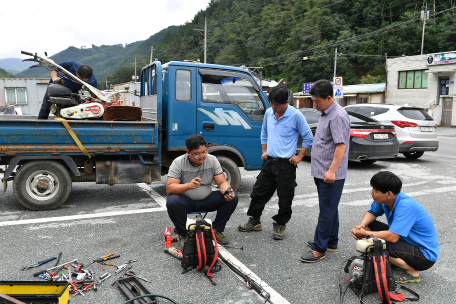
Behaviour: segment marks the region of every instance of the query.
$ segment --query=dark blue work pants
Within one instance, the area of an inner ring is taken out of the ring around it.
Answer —
[[[227,222],[236,208],[238,201],[238,197],[235,193],[235,198],[230,201],[226,201],[220,191],[213,191],[208,197],[203,200],[197,201],[192,200],[183,194],[178,195],[174,194],[168,196],[166,205],[169,216],[176,228],[179,235],[183,236],[187,235],[186,222],[187,218],[187,214],[191,212],[204,211],[210,212],[217,211],[216,217],[212,224],[213,229],[223,233]]]
[[[50,109],[52,105],[49,101],[48,93],[48,89],[46,89],[46,91],[44,95],[43,100],[40,111],[39,112],[38,119],[40,119],[47,120],[49,116],[50,112]],[[51,80],[48,85],[52,83],[52,80]]]
[[[326,251],[329,244],[332,245],[337,246],[338,242],[339,223],[338,206],[342,193],[345,179],[337,180],[333,183],[325,183],[323,179],[314,178],[315,184],[316,184],[319,198],[319,207],[320,209],[318,223],[315,232],[313,245],[312,245],[311,249],[322,253]]]

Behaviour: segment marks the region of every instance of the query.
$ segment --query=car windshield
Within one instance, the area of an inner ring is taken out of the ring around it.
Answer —
[[[303,114],[308,124],[313,124],[318,123],[321,114],[319,112],[313,111],[301,111]]]
[[[397,111],[407,118],[414,120],[433,120],[433,119],[424,109],[420,108],[401,108]]]

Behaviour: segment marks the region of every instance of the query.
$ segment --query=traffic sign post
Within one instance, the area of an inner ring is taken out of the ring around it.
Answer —
[[[332,96],[336,99],[341,98],[343,98],[343,82],[342,77],[334,77],[333,81],[334,85],[333,86],[334,96]]]

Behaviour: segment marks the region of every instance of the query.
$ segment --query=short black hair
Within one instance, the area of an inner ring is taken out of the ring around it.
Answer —
[[[312,86],[309,92],[310,95],[316,96],[325,99],[329,96],[333,97],[333,88],[329,80],[322,79],[315,82]]]
[[[85,79],[89,79],[92,77],[93,71],[91,67],[87,65],[83,64],[78,67],[76,72],[81,78]]]
[[[192,151],[197,149],[201,146],[203,145],[207,147],[207,143],[203,136],[201,135],[196,134],[189,136],[186,140],[186,146],[187,150],[191,152]]]
[[[393,173],[389,171],[380,171],[373,176],[370,181],[370,185],[376,190],[381,192],[385,194],[389,191],[391,191],[394,195],[398,195],[400,193],[402,186],[402,182],[400,178]]]
[[[276,86],[278,87],[274,87],[269,93],[269,101],[273,103],[285,104],[288,100],[288,94],[287,90],[284,87],[280,86]]]

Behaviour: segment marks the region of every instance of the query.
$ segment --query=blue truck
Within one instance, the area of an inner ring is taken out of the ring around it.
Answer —
[[[56,208],[63,204],[70,195],[73,182],[94,182],[101,184],[151,183],[160,180],[176,157],[186,153],[185,140],[191,134],[202,134],[209,144],[208,152],[217,157],[228,180],[235,190],[239,187],[241,177],[239,167],[255,171],[262,167],[260,135],[264,113],[270,105],[263,91],[248,70],[234,67],[188,62],[170,62],[162,65],[157,59],[142,68],[140,98],[143,121],[68,120],[69,129],[59,120],[22,120],[15,116],[2,115],[0,122],[0,161],[4,193],[7,187],[7,181],[13,181],[13,191],[20,204],[31,210],[47,210]],[[77,145],[70,133],[72,130],[81,144]]]

